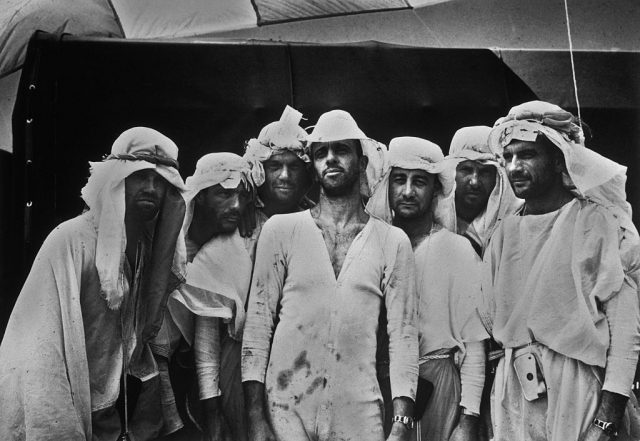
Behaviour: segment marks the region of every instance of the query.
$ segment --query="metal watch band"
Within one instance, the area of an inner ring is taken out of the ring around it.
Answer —
[[[393,422],[399,422],[403,424],[409,429],[413,429],[414,425],[414,420],[412,417],[400,415],[395,415],[393,418]]]
[[[615,424],[610,422],[606,422],[598,419],[599,418],[594,418],[593,423],[596,427],[600,428],[605,434],[611,437],[617,437],[618,435],[617,428]]]

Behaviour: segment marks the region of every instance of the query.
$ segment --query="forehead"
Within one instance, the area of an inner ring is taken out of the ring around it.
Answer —
[[[323,149],[334,148],[332,149],[341,148],[349,148],[355,151],[359,145],[359,140],[353,139],[346,139],[344,140],[340,140],[328,142],[316,142],[311,144],[311,151],[312,153],[318,150]]]
[[[514,140],[504,148],[503,154],[517,154],[525,152],[532,152],[545,154],[549,151],[547,147],[544,143],[537,141],[528,141]]]
[[[157,172],[155,168],[148,168],[144,169],[138,170],[129,175],[130,177],[139,178],[144,178],[153,176],[162,177]]]
[[[486,171],[495,169],[495,165],[488,163],[483,163],[479,161],[473,160],[465,160],[458,163],[457,168],[458,170],[464,168],[472,168],[476,170],[482,171]]]
[[[236,193],[247,191],[245,184],[241,181],[236,187],[232,188],[226,188],[219,184],[214,185],[201,190],[200,192],[208,196],[214,196],[223,194]]]
[[[409,178],[416,178],[420,177],[426,179],[431,179],[435,177],[435,175],[427,172],[427,171],[420,169],[409,169],[398,167],[393,167],[391,170],[390,176],[393,177],[401,176]]]
[[[290,165],[298,163],[298,162],[304,164],[304,161],[297,156],[296,154],[289,150],[282,150],[272,154],[264,163],[272,164],[285,165]]]

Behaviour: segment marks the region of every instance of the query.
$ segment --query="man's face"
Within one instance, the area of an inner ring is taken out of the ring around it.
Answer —
[[[341,196],[350,192],[355,184],[359,183],[360,171],[366,167],[367,162],[367,158],[358,154],[359,144],[359,140],[342,140],[333,142],[317,143],[312,144],[312,158],[316,176],[325,193],[329,196]]]
[[[538,198],[545,195],[555,185],[559,172],[554,153],[551,147],[540,142],[514,141],[505,147],[503,154],[506,164],[507,175],[516,196],[523,199]]]
[[[390,205],[394,213],[396,218],[407,219],[407,220],[423,218],[431,208],[432,200],[436,190],[436,176],[423,170],[409,169],[394,167],[390,173],[388,194]]]
[[[466,160],[459,163],[456,170],[456,183],[455,202],[457,211],[471,213],[475,213],[474,217],[481,213],[485,208],[496,183],[496,176],[497,172],[496,167],[490,164],[483,164],[478,161]]]
[[[125,179],[125,198],[126,216],[145,221],[152,220],[158,213],[162,204],[167,189],[170,184],[153,169],[145,169],[134,172]]]
[[[292,206],[298,203],[306,191],[309,184],[309,176],[307,166],[304,161],[291,151],[286,150],[279,153],[273,154],[268,160],[264,161],[263,166],[265,173],[265,182],[259,187],[258,192],[261,198],[267,205],[271,202],[281,205]]]
[[[218,234],[232,233],[236,228],[243,212],[250,200],[250,194],[242,181],[236,188],[225,188],[218,184],[202,190],[197,194],[195,202],[197,210],[201,210],[213,227],[214,232]]]

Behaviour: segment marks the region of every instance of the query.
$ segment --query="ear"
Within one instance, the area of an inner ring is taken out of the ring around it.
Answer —
[[[367,156],[363,155],[359,158],[360,167],[362,171],[365,171],[367,167],[369,160],[369,159]]]

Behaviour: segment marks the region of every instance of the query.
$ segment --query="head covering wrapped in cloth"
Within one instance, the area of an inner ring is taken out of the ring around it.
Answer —
[[[414,169],[423,170],[431,174],[435,174],[441,184],[441,189],[434,196],[431,207],[435,222],[454,232],[456,226],[454,193],[455,181],[455,171],[446,165],[442,151],[439,146],[427,140],[415,137],[398,137],[390,141],[385,172],[367,205],[367,211],[389,223],[394,219],[388,196],[389,179],[391,170],[395,167],[407,169]]]
[[[366,136],[358,126],[354,119],[348,112],[341,110],[332,110],[321,115],[311,134],[307,138],[307,146],[310,147],[312,143],[325,142],[332,142],[351,139],[360,141],[363,154],[368,158],[368,164],[366,170],[366,176],[361,177],[361,194],[365,197],[370,197],[375,187],[382,177],[385,167],[385,156],[386,146]]]
[[[270,158],[273,154],[277,154],[285,151],[289,151],[297,155],[300,159],[306,163],[310,162],[309,158],[305,151],[304,146],[307,134],[299,125],[302,114],[291,107],[287,105],[279,121],[272,122],[263,128],[257,138],[253,138],[248,141],[245,153],[243,157],[251,166],[251,174],[254,182],[257,187],[261,186],[265,181],[265,173],[262,163]]]
[[[244,305],[248,291],[251,277],[252,261],[245,245],[245,240],[236,232],[215,236],[201,247],[187,267],[186,283],[172,294],[172,298],[178,301],[182,306],[169,302],[169,308],[176,323],[189,343],[193,342],[194,331],[191,313],[207,317],[219,317],[230,323],[230,334],[240,339],[245,317]],[[183,229],[184,237],[187,237],[193,216],[196,195],[202,190],[219,184],[225,188],[235,188],[242,182],[248,191],[253,191],[254,186],[251,177],[251,167],[247,161],[234,153],[221,152],[207,154],[198,161],[193,176],[187,178],[185,198],[187,207]]]
[[[112,147],[111,153],[103,162],[90,162],[91,175],[81,194],[97,227],[98,236],[96,248],[96,266],[100,280],[101,292],[111,309],[119,308],[123,299],[123,285],[126,242],[125,220],[125,179],[134,172],[146,169],[153,169],[172,185],[167,192],[156,223],[156,237],[159,230],[166,227],[171,230],[176,221],[181,225],[184,212],[184,202],[180,193],[185,187],[177,169],[178,148],[172,140],[155,130],[144,127],[135,127],[124,132],[117,138]],[[183,249],[183,241],[177,240],[178,231],[165,237],[158,237],[159,240],[172,238],[172,243],[165,243],[164,247],[175,251],[172,270],[179,275],[183,273],[183,265],[181,257]],[[156,256],[161,246],[154,243],[153,248]]]
[[[625,185],[627,168],[585,147],[583,131],[577,120],[572,114],[553,104],[540,101],[531,101],[512,108],[506,116],[497,120],[489,136],[489,146],[494,153],[501,155],[505,147],[515,140],[534,142],[538,135],[543,135],[562,151],[567,170],[563,175],[563,183],[577,197],[590,200],[611,210],[622,227],[637,234],[635,227],[631,220],[631,208],[626,199]]]
[[[498,155],[492,152],[488,144],[488,139],[491,128],[487,126],[474,126],[460,128],[454,135],[450,144],[449,154],[446,158],[447,163],[455,170],[459,163],[468,160],[477,161],[483,164],[491,165],[496,168],[496,183],[490,195],[485,208],[471,223],[465,231],[458,231],[461,234],[467,234],[481,246],[484,250],[499,221],[504,218],[506,214],[513,213],[523,202],[515,196],[510,184],[505,170]],[[462,227],[458,225],[458,230]]]

